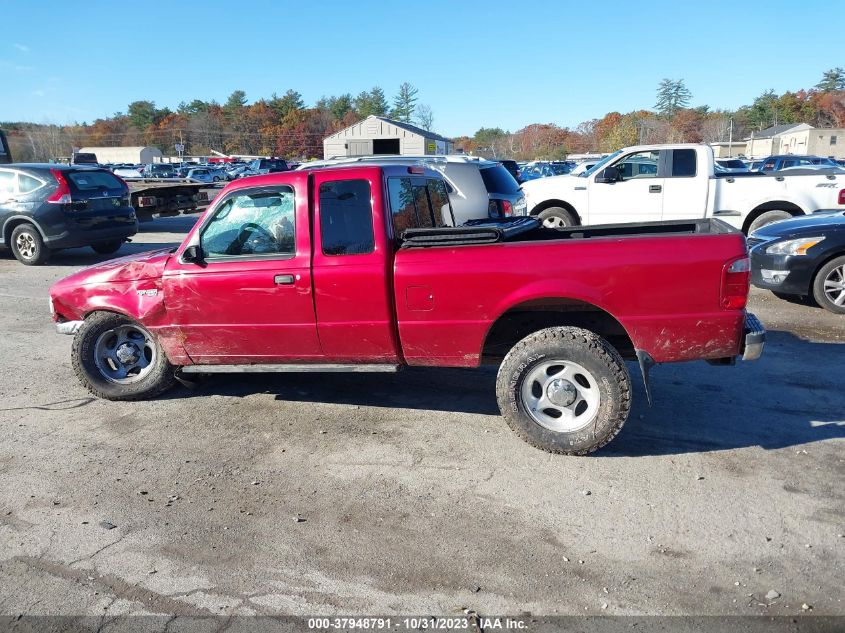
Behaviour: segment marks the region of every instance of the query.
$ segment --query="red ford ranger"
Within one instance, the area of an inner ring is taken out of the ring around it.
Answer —
[[[425,167],[387,164],[277,173],[239,180],[227,186],[178,247],[117,259],[78,272],[56,283],[50,290],[53,316],[61,333],[75,334],[71,361],[80,380],[94,395],[118,401],[154,397],[191,374],[221,372],[354,371],[395,371],[404,366],[474,367],[486,362],[499,363],[496,398],[511,429],[536,447],[556,453],[584,454],[605,445],[618,433],[630,411],[632,388],[625,360],[638,360],[648,391],[648,369],[655,363],[701,359],[728,365],[739,355],[752,360],[762,352],[764,329],[745,309],[749,282],[749,264],[743,235],[717,220],[704,220],[547,229],[530,217],[453,226],[448,193],[438,173]]]

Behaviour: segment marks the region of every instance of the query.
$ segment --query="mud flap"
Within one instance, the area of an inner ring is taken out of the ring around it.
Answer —
[[[635,350],[642,376],[647,399],[649,406],[652,406],[653,402],[650,388],[649,375],[650,370],[656,363],[647,351],[637,349]]]

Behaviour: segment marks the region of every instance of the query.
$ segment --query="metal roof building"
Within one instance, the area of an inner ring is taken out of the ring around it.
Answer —
[[[134,164],[145,163],[151,163],[162,157],[162,151],[155,147],[133,146],[124,146],[122,147],[86,147],[80,148],[78,153],[90,153],[95,154],[98,162],[102,164],[113,163],[130,163]]]
[[[432,132],[410,124],[375,115],[371,115],[364,120],[337,132],[324,139],[324,158],[376,155],[424,155],[449,154],[453,152],[453,144],[451,140]]]

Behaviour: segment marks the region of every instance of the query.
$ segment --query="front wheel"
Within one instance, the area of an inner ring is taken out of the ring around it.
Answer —
[[[550,207],[539,213],[537,217],[544,228],[562,229],[574,226],[578,223],[572,213],[566,209],[559,207]]]
[[[836,314],[845,314],[845,255],[833,259],[820,268],[813,283],[813,294],[817,303],[825,309]]]
[[[76,375],[92,394],[110,400],[137,400],[155,397],[174,385],[174,371],[159,344],[147,329],[125,316],[109,312],[98,312],[88,317],[74,338],[72,349],[72,362]]]
[[[504,359],[497,376],[497,400],[501,411],[511,429],[533,446],[552,453],[584,455],[604,446],[618,434],[628,417],[631,401],[631,383],[629,374],[621,356],[606,340],[585,329],[573,327],[552,327],[529,335],[514,346]]]

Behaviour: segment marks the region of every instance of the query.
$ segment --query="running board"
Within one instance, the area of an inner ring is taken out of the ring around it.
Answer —
[[[201,365],[184,366],[179,369],[181,373],[285,373],[320,372],[397,372],[402,366],[386,364],[246,364],[224,365]]]

